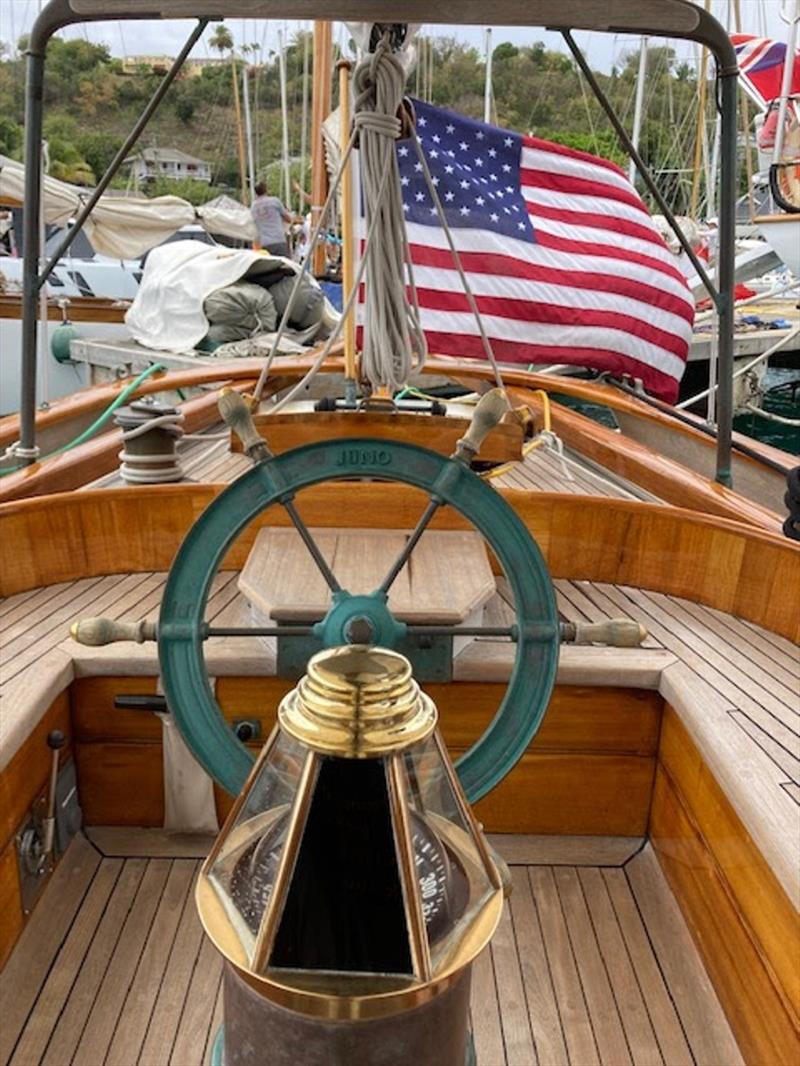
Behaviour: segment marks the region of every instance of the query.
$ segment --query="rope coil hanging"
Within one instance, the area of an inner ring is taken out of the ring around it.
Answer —
[[[353,76],[356,89],[353,129],[329,189],[328,195],[310,238],[308,248],[253,395],[254,403],[261,399],[303,277],[330,211],[352,152],[358,144],[361,163],[361,183],[365,217],[363,249],[354,283],[338,323],[304,377],[294,385],[269,412],[274,415],[300,395],[319,371],[342,330],[344,321],[355,307],[362,281],[366,281],[360,377],[374,387],[387,387],[392,393],[406,386],[410,376],[424,365],[427,351],[407,234],[395,142],[400,137],[409,135],[449,247],[497,385],[504,390],[502,376],[412,120],[406,130],[399,116],[405,110],[404,91],[406,74],[390,28],[370,39],[375,48],[360,61]]]
[[[401,123],[398,114],[403,102],[406,74],[398,56],[391,50],[389,35],[385,32],[372,52],[358,64],[354,77],[355,92],[354,125],[359,137],[360,160],[366,227],[369,232],[375,222],[373,242],[367,259],[361,373],[375,387],[384,386],[394,391],[403,387],[414,370],[421,368],[427,353],[426,339],[420,325],[406,236],[403,206],[394,142],[401,136]],[[406,269],[413,293],[411,302],[406,297]]]

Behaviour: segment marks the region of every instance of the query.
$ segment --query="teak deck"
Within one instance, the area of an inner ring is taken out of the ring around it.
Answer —
[[[588,1066],[592,1064],[735,1066],[743,1061],[680,912],[648,846],[632,840],[622,852],[615,840],[551,838],[541,850],[535,837],[494,838],[512,863],[513,893],[491,947],[476,961],[473,977],[473,1029],[480,1066]],[[86,1064],[202,1066],[221,1019],[221,959],[202,933],[194,905],[192,887],[201,855],[181,845],[171,851],[168,837],[111,834],[91,833],[106,855],[81,836],[74,841],[0,978],[0,1061],[11,1066]],[[141,857],[142,844],[158,857]]]
[[[800,809],[800,712],[798,708],[798,649],[789,641],[725,613],[681,599],[638,589],[589,582],[556,580],[559,611],[567,621],[595,621],[614,616],[628,616],[643,623],[649,632],[646,647],[666,649],[685,665],[699,685],[705,683],[718,695],[730,720],[748,741],[769,759],[774,768],[770,783],[783,803],[788,795]],[[0,643],[5,654],[0,693],[16,701],[36,676],[40,661],[60,649],[66,656],[85,655],[67,636],[71,623],[83,617],[102,614],[118,620],[157,619],[166,574],[141,573],[86,579],[19,594],[0,603]],[[243,600],[237,588],[238,573],[224,572],[217,576],[206,617],[218,624],[248,624]],[[233,658],[249,659],[260,650],[244,638],[215,638],[207,643],[208,653],[228,648]],[[511,646],[483,639],[478,647],[487,652],[494,671],[510,666]],[[510,622],[510,610],[502,597],[502,590],[490,604],[492,625]],[[130,662],[149,655],[157,672],[153,650],[134,646],[124,652]],[[89,652],[101,666],[103,655],[120,655],[111,648]]]

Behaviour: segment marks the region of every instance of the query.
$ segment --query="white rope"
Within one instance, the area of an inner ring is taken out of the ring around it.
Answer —
[[[746,410],[763,418],[778,423],[789,426],[796,427],[800,426],[800,419],[790,418],[765,410],[752,403],[744,404]]]
[[[358,64],[354,76],[355,91],[354,124],[359,133],[361,174],[367,229],[377,220],[373,245],[367,261],[366,286],[368,297],[365,303],[361,363],[362,374],[375,387],[384,386],[394,391],[406,384],[412,372],[424,364],[427,348],[413,297],[411,304],[407,299],[405,269],[410,260],[407,247],[401,188],[394,144],[401,132],[401,123],[397,115],[403,99],[405,72],[399,58],[392,53],[387,33],[374,51]],[[387,169],[392,177],[385,181]]]
[[[307,387],[328,356],[356,302],[362,279],[367,283],[360,374],[375,387],[386,387],[395,391],[405,386],[412,373],[423,366],[427,351],[404,216],[395,145],[402,128],[397,115],[402,103],[405,80],[403,65],[391,50],[388,33],[357,66],[353,80],[356,90],[353,131],[332,182],[326,202],[309,241],[306,255],[295,282],[271,349],[254,390],[256,401],[261,398],[300,285],[329,213],[355,142],[359,139],[360,165],[367,233],[356,279],[340,320],[306,374],[268,413],[277,413]],[[505,392],[503,379],[417,135],[412,126],[411,136],[434,204],[497,384]]]

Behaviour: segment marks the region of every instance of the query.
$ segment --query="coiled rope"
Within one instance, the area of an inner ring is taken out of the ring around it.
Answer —
[[[305,272],[326,223],[344,171],[357,140],[360,152],[362,187],[366,218],[366,236],[357,276],[339,322],[304,377],[269,410],[272,415],[287,405],[307,387],[327,358],[355,304],[362,281],[367,279],[360,375],[374,387],[386,387],[394,391],[405,386],[411,374],[422,367],[427,355],[427,342],[421,325],[418,299],[406,230],[395,145],[402,129],[398,114],[403,103],[405,72],[386,31],[372,52],[359,62],[354,75],[356,92],[353,130],[329,189],[328,196],[312,233],[283,316],[253,394],[254,401],[260,401]],[[502,377],[419,140],[412,124],[410,133],[424,177],[444,232],[498,387],[505,389]]]
[[[394,391],[403,387],[414,370],[421,368],[427,353],[426,339],[421,326],[405,225],[395,143],[402,130],[398,113],[403,101],[405,72],[397,55],[392,53],[387,32],[378,43],[375,50],[359,63],[354,74],[355,98],[354,123],[359,136],[362,185],[367,229],[377,220],[366,272],[367,299],[364,311],[361,372],[374,387],[384,386]],[[406,297],[406,270],[411,288],[411,302]]]

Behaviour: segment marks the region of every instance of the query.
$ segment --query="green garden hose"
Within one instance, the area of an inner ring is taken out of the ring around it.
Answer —
[[[156,363],[144,370],[128,385],[121,392],[96,420],[75,438],[47,455],[40,457],[39,461],[44,461],[66,452],[82,444],[102,428],[115,411],[130,398],[130,397],[146,379],[156,372],[166,370],[162,364]],[[24,464],[16,467],[0,471],[0,476],[6,476],[24,469]]]

